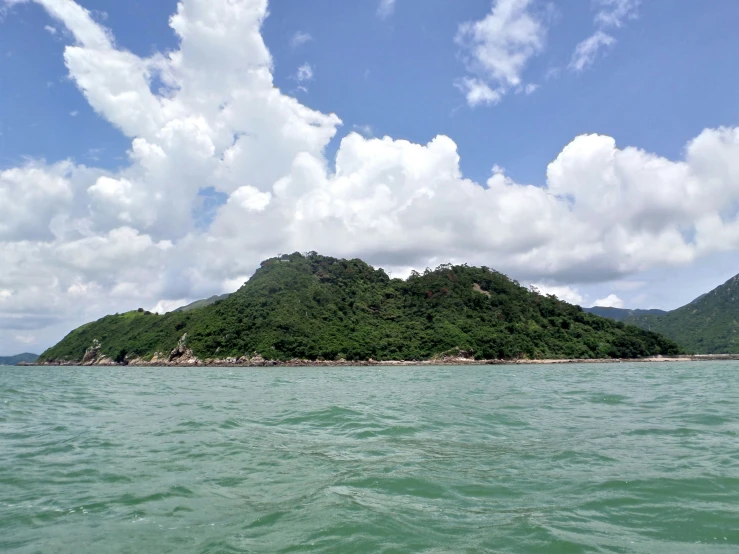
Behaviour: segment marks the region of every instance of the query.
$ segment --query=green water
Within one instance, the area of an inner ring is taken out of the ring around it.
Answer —
[[[739,362],[466,367],[210,369],[148,368],[0,368],[0,551],[92,553],[379,552],[641,552],[648,553],[739,552]]]

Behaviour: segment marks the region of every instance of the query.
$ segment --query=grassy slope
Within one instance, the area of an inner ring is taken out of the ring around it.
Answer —
[[[530,292],[501,274],[484,268],[442,266],[436,270],[411,276],[408,280],[391,279],[381,270],[376,270],[359,260],[338,260],[317,255],[292,255],[267,261],[241,289],[224,300],[196,310],[158,315],[136,312],[107,317],[77,329],[40,357],[44,360],[80,360],[95,338],[102,342],[102,352],[115,359],[170,352],[184,332],[188,333],[187,344],[199,358],[251,355],[257,353],[268,359],[309,358],[361,360],[368,358],[418,360],[456,349],[473,352],[476,358],[572,358],[627,357],[679,353],[677,345],[656,334],[583,312],[579,307]],[[488,294],[475,291],[475,283]]]

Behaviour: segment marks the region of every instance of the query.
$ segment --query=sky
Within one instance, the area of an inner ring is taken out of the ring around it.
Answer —
[[[363,259],[397,277],[447,262],[489,266],[539,290],[581,305],[675,309],[739,273],[739,71],[739,5],[732,1],[662,0],[595,0],[576,2],[533,0],[318,0],[271,2],[264,0],[0,0],[0,354],[44,350],[83,322],[141,307],[163,312],[201,298],[238,289],[266,257],[297,251]]]

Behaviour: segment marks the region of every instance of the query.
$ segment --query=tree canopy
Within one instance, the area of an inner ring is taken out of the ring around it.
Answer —
[[[259,355],[268,360],[308,359],[313,360],[423,360],[447,353],[463,352],[478,359],[630,358],[681,353],[679,346],[659,334],[583,312],[582,308],[526,289],[515,281],[491,269],[446,264],[422,274],[415,272],[407,279],[392,279],[381,269],[375,269],[359,259],[337,259],[312,253],[295,253],[266,260],[247,283],[229,297],[201,308],[159,315],[142,310],[109,316],[74,330],[58,344],[42,354],[41,361],[80,361],[95,339],[100,342],[100,352],[118,362],[136,357],[150,358],[156,353],[169,353],[186,332],[187,347],[200,359]]]

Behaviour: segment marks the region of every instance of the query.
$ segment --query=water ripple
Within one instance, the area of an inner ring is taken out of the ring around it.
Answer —
[[[506,367],[184,369],[106,368],[0,368],[0,551],[25,553],[226,552],[512,552],[725,553],[739,552],[739,363],[683,363]]]

